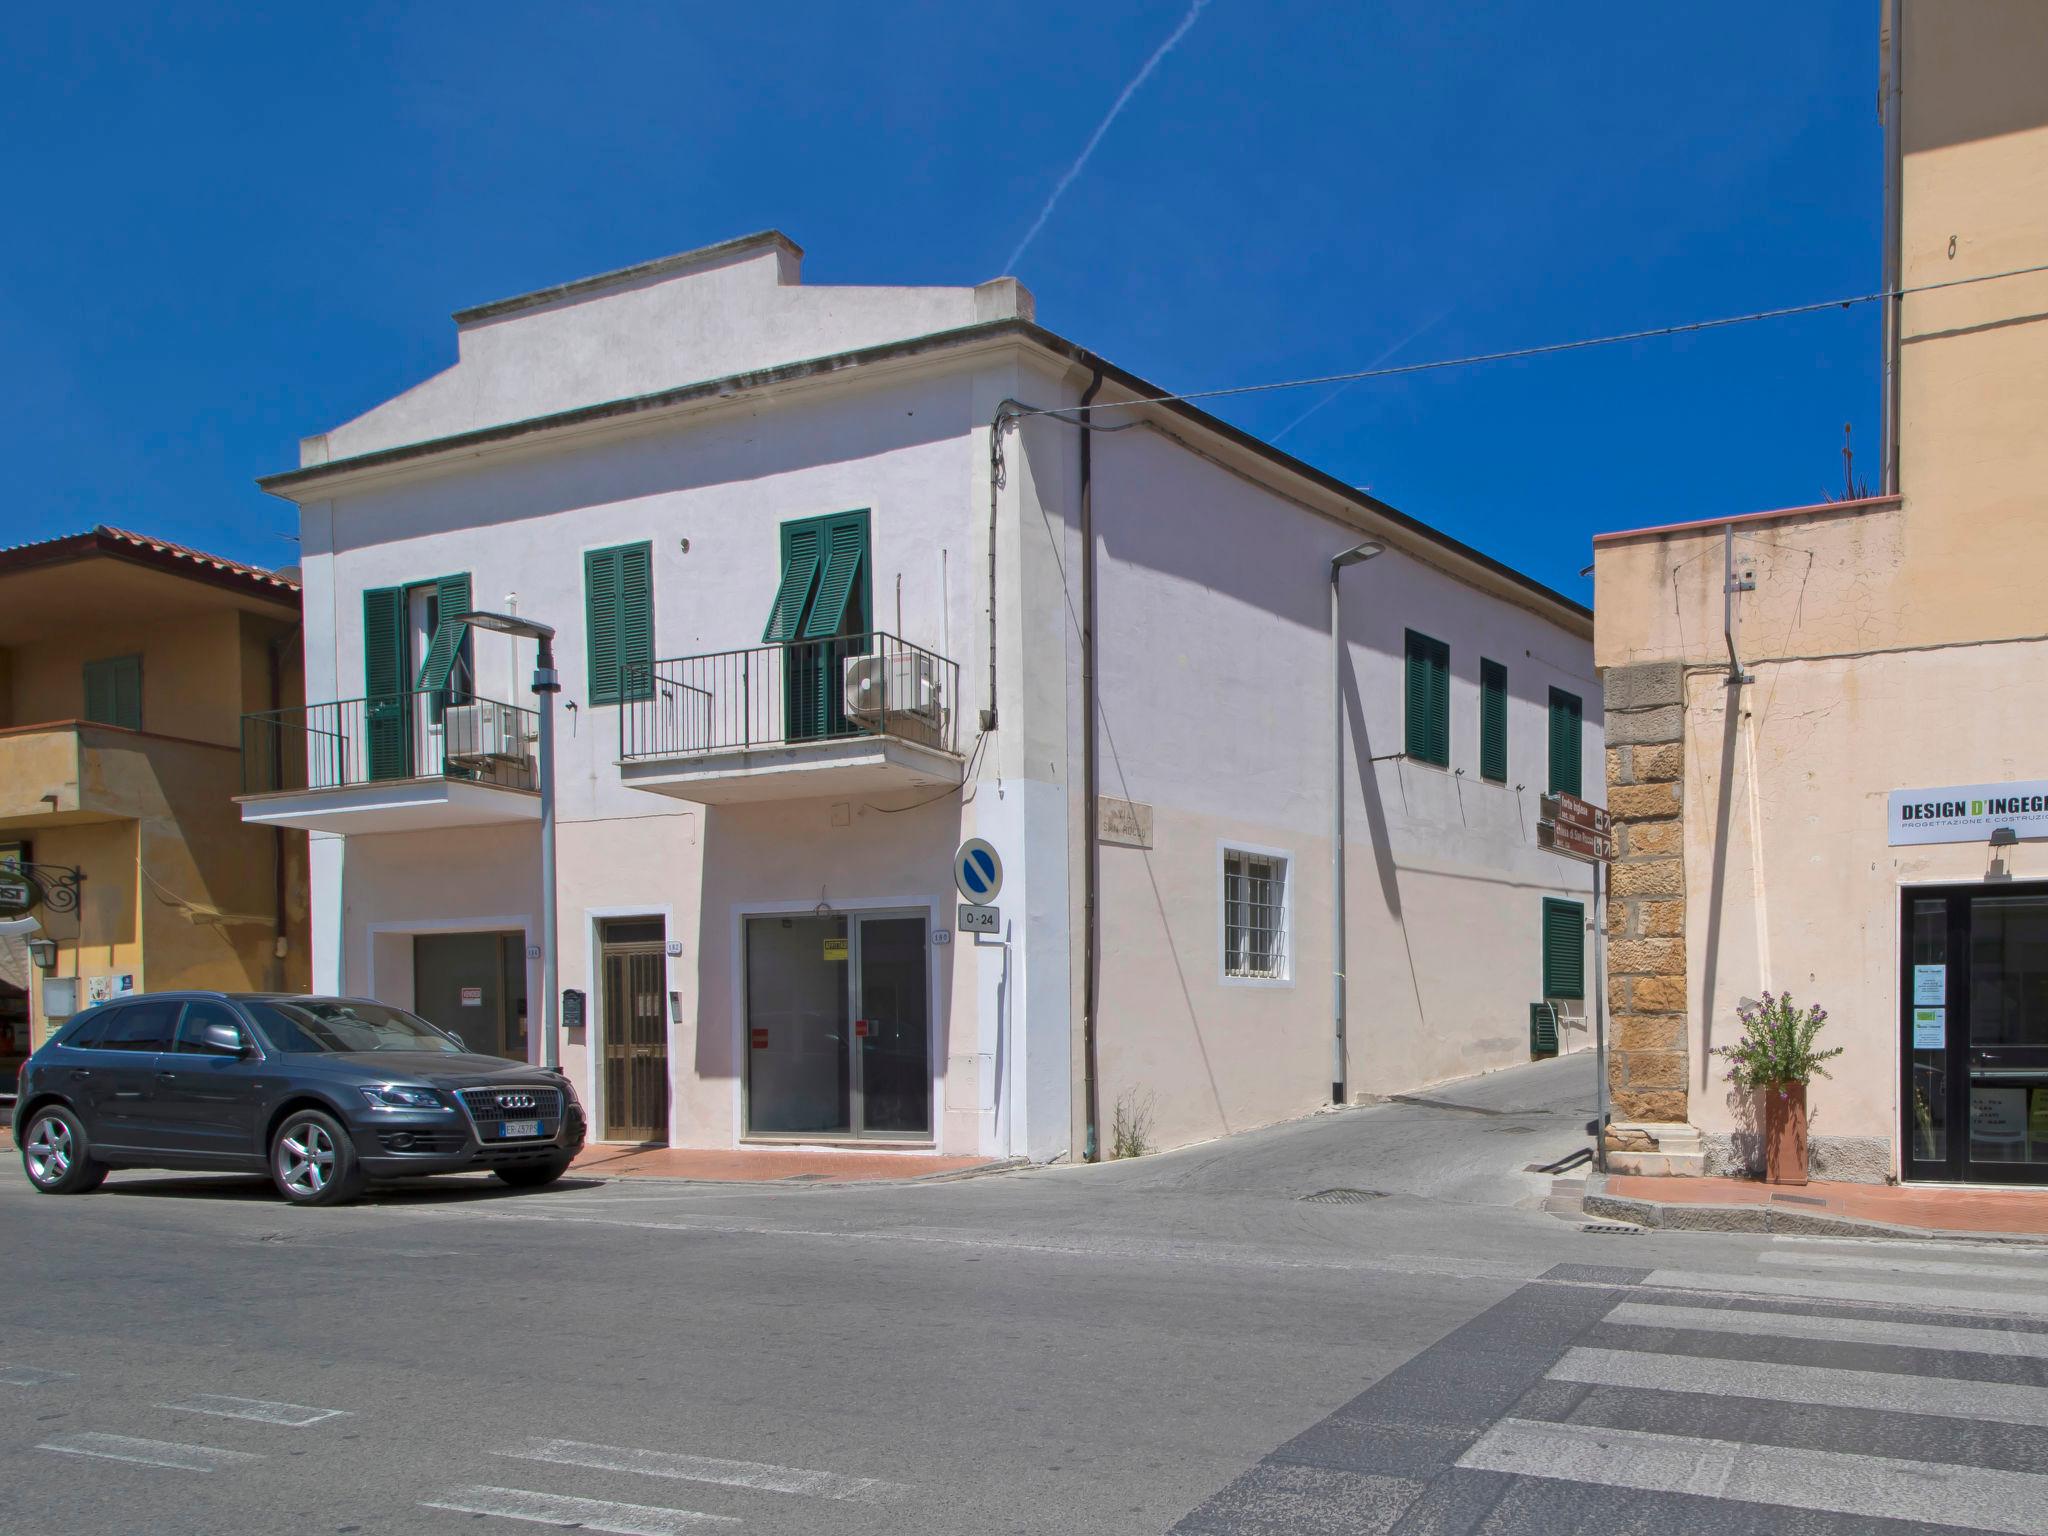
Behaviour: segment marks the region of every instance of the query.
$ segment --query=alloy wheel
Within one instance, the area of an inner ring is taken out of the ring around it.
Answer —
[[[337,1154],[333,1140],[323,1127],[307,1120],[289,1127],[279,1141],[277,1159],[280,1180],[294,1196],[311,1198],[323,1192],[332,1178]]]
[[[47,1185],[59,1182],[69,1173],[74,1164],[75,1148],[71,1131],[63,1121],[53,1116],[46,1116],[37,1120],[31,1129],[24,1149],[30,1174],[38,1184]]]

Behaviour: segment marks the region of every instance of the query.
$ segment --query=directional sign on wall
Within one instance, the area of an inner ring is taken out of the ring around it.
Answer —
[[[973,838],[962,843],[956,854],[954,870],[957,888],[968,903],[978,905],[993,904],[1001,889],[1003,877],[1001,859],[992,845],[983,839]]]

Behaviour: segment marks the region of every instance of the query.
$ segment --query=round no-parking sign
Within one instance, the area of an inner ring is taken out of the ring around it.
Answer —
[[[992,845],[983,839],[973,838],[962,843],[956,854],[954,866],[956,885],[964,899],[971,904],[984,905],[994,902],[1002,886],[1002,865],[1000,857]]]

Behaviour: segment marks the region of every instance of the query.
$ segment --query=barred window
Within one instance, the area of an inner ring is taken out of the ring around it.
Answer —
[[[1281,981],[1288,976],[1286,877],[1288,860],[1282,856],[1225,849],[1223,861],[1224,944],[1223,963],[1225,977]]]

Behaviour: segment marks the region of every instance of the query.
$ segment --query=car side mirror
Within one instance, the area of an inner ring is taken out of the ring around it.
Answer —
[[[209,1023],[201,1028],[201,1042],[208,1053],[239,1057],[249,1057],[255,1054],[255,1047],[244,1031],[234,1024]]]

